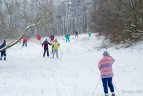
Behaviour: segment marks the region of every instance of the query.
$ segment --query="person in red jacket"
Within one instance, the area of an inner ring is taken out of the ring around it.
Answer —
[[[26,36],[24,37],[23,38],[23,46],[27,47],[28,37]]]
[[[112,84],[113,72],[112,66],[115,61],[115,59],[111,56],[110,55],[108,52],[109,51],[104,51],[103,56],[99,62],[98,65],[98,67],[101,73],[101,76],[103,85],[105,96],[109,96],[108,93],[108,88],[109,86],[111,93],[112,91],[112,96],[115,96],[113,82]]]
[[[53,42],[55,37],[53,36],[55,35],[51,35],[50,38],[50,42]]]
[[[41,39],[41,35],[39,34],[37,34],[37,40],[40,41]]]

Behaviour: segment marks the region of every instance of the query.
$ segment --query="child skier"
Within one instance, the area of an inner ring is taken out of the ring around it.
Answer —
[[[0,59],[1,61],[3,56],[4,56],[4,60],[6,60],[6,50],[2,50],[4,51],[1,51],[1,55]],[[1,50],[3,48],[6,47],[6,41],[5,39],[0,47]]]
[[[44,51],[43,56],[44,58],[47,51],[47,55],[49,58],[49,50],[48,45],[51,45],[51,43],[49,43],[47,39],[42,43],[43,48],[44,46]]]
[[[66,36],[66,43],[69,42],[70,44],[70,34],[66,34],[65,38]]]
[[[58,53],[59,47],[60,45],[58,41],[56,40],[58,39],[55,39],[53,44],[52,45],[53,55],[53,59],[56,53],[57,60],[59,58]]]
[[[101,76],[103,85],[105,96],[109,96],[108,93],[108,88],[109,86],[111,93],[112,91],[112,96],[115,96],[114,89],[114,87],[112,83],[113,72],[112,71],[112,65],[114,62],[115,61],[114,58],[111,57],[107,51],[104,51],[103,56],[103,58],[99,61],[98,66],[99,69],[101,73]]]

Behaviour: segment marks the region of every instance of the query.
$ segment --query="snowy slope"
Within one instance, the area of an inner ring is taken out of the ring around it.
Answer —
[[[94,36],[89,40],[86,34],[84,34],[79,36],[78,40],[72,37],[71,44],[66,44],[64,38],[65,37],[57,37],[61,44],[61,48],[59,52],[61,60],[56,59],[46,58],[41,57],[43,51],[41,46],[36,42],[32,40],[28,43],[28,47],[26,48],[20,46],[23,44],[19,44],[8,50],[7,51],[8,56],[7,61],[0,61],[0,96],[101,96],[105,95],[103,93],[102,82],[100,81],[97,87],[94,95],[93,94],[95,88],[97,84],[100,79],[100,73],[97,67],[98,62],[101,57],[103,52],[106,49],[99,50],[98,48],[101,44],[103,38],[98,38]],[[116,61],[113,67],[115,76],[113,80],[116,87],[116,94],[123,96],[143,96],[143,78],[142,74],[143,64],[142,65],[143,52],[142,45],[127,49],[123,49],[117,50],[113,48],[107,49],[111,54],[116,60]]]

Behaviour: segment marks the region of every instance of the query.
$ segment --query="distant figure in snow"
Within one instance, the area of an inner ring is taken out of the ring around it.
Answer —
[[[75,34],[75,38],[78,38],[78,32],[76,30]]]
[[[52,35],[48,38],[50,38],[50,43],[53,44],[54,43],[54,39],[55,39],[54,35]],[[53,50],[52,48],[51,54],[53,54]]]
[[[38,44],[42,43],[41,42],[41,36],[42,35],[38,34],[37,35]]]
[[[99,69],[101,73],[101,76],[103,85],[105,96],[109,96],[108,93],[108,88],[109,86],[111,93],[112,91],[112,96],[115,96],[113,83],[112,82],[113,73],[112,70],[112,65],[114,62],[115,61],[113,57],[111,57],[107,51],[104,51],[103,56],[103,58],[99,61],[98,66]]]
[[[42,43],[42,45],[44,49],[43,57],[45,57],[46,51],[47,53],[48,58],[49,56],[49,50],[48,45],[51,45],[51,43],[49,43],[47,39]]]
[[[37,40],[40,41],[41,39],[41,35],[39,34],[37,34]]]
[[[28,37],[26,36],[24,37],[23,38],[23,48],[24,46],[27,47]]]
[[[58,39],[55,39],[53,44],[52,45],[53,55],[53,59],[56,53],[57,60],[59,58],[58,54],[59,56],[58,52],[60,45],[60,43],[56,40]]]
[[[69,42],[70,44],[70,34],[66,34],[65,38],[66,36],[66,43]]]
[[[55,39],[54,35],[51,35],[50,38],[50,42],[54,42],[54,37]]]
[[[1,51],[1,55],[0,59],[1,61],[3,56],[4,56],[4,60],[6,60],[6,50],[2,50],[4,51]],[[5,39],[0,47],[1,50],[3,48],[6,47],[6,41]]]
[[[91,32],[88,32],[89,39],[91,36]]]

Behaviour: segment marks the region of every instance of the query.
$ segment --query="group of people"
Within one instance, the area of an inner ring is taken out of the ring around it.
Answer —
[[[49,55],[49,46],[48,48],[49,45],[52,46],[52,52],[51,52],[53,56],[54,59],[56,53],[56,57],[59,58],[58,53],[59,47],[60,45],[57,39],[55,39],[54,35],[52,35],[48,38],[50,38],[50,41],[47,40],[49,39],[45,39],[45,40],[42,44],[43,50],[44,48],[43,56],[44,58],[46,54],[49,58],[50,53]],[[24,36],[23,39],[23,44],[22,45],[26,47],[27,47],[27,43],[29,39],[28,36]],[[37,34],[37,40],[40,41],[41,39],[41,35],[39,34]]]
[[[102,82],[105,95],[105,96],[109,96],[108,91],[108,86],[112,94],[112,96],[115,96],[113,82],[112,83],[113,75],[112,66],[115,61],[115,59],[111,56],[110,55],[108,51],[104,51],[103,54],[103,59],[102,57],[98,64],[98,67],[101,73],[101,78]],[[49,42],[47,38],[43,43],[42,44],[42,45],[44,49],[43,57],[45,57],[46,53],[49,58],[49,46],[48,48],[49,44],[52,48],[52,56],[54,59],[56,53],[56,57],[59,58],[58,53],[58,49],[59,51],[60,44],[57,39],[54,39],[56,38],[52,35],[48,38],[50,38],[50,40]],[[2,59],[6,60],[6,50],[2,50],[4,51],[1,51],[1,55],[0,60],[4,60]],[[28,37],[24,37],[23,42],[23,46],[27,46]],[[0,49],[5,48],[6,46],[6,41],[5,39],[1,45],[0,44]],[[69,34],[66,34],[66,42],[70,42]],[[91,33],[89,33],[89,38],[91,35]],[[76,31],[76,35],[78,36],[78,34]]]
[[[53,35],[51,35],[50,38],[50,43],[47,38],[43,43],[42,44],[42,45],[44,49],[44,51],[43,56],[44,58],[46,53],[49,58],[49,46],[48,48],[49,45],[52,46],[52,52],[51,52],[53,56],[52,56],[54,59],[56,53],[56,57],[59,58],[59,54],[58,53],[60,52],[58,52],[60,45],[60,44],[56,38],[55,40]]]
[[[112,96],[115,96],[113,82],[112,83],[113,75],[112,66],[115,61],[115,59],[111,56],[110,55],[108,51],[104,51],[103,54],[103,59],[102,57],[98,64],[98,67],[101,73],[101,77],[104,91],[105,95],[105,96],[109,96],[108,91],[108,86],[112,94]],[[47,41],[47,38],[43,43],[42,45],[46,45],[46,47],[44,47],[44,52],[43,57],[45,57],[46,50],[47,52],[47,56],[49,56],[48,45],[52,45],[52,49],[53,57],[53,59],[56,52],[57,57],[58,59],[58,49],[60,48],[58,48],[60,45],[55,38],[55,43],[52,44]],[[66,43],[69,42],[70,44],[70,34],[67,34],[65,35],[66,39]],[[75,32],[75,36],[77,39],[78,35],[78,32]],[[89,39],[91,36],[91,32],[88,32]],[[51,41],[53,40],[52,38]]]
[[[49,56],[48,45],[51,45],[52,47],[52,53],[54,58],[55,53],[58,59],[58,53],[59,45],[60,45],[57,40],[58,39],[53,39],[55,38],[54,35],[52,35],[48,38],[50,38],[50,43],[47,39],[43,42],[42,46],[44,46],[44,50],[43,57],[45,57],[46,52],[48,57]],[[28,36],[24,36],[22,41],[22,45],[23,47],[27,47],[27,43],[29,39],[29,37]],[[2,61],[2,58],[3,56],[5,61],[6,59],[6,50],[3,50],[1,53],[0,61],[1,59]],[[70,34],[66,34],[65,36],[66,40],[66,43],[70,43]],[[4,48],[6,45],[6,40],[4,40],[0,47],[0,49]],[[37,40],[40,41],[41,39],[41,35],[39,34],[37,34]],[[78,33],[79,32],[75,31],[75,38],[78,38]],[[88,33],[89,37],[91,37],[91,32]]]
[[[0,58],[0,60],[6,60],[6,55],[7,57],[6,53],[6,49],[2,50],[0,53],[1,53]],[[28,37],[26,35],[24,38],[23,36],[23,41],[22,46],[23,46],[27,47]],[[0,49],[2,49],[6,47],[6,40],[3,40],[3,42],[0,46]]]
[[[66,34],[65,36],[66,40],[66,43],[70,43],[70,34]],[[75,38],[78,38],[78,34],[80,34],[76,31],[74,32],[75,34]],[[88,32],[88,37],[91,38],[91,34],[92,36],[91,32]]]
[[[23,47],[27,47],[27,43],[29,39],[29,37],[28,36],[24,36],[22,39],[22,43],[23,41],[22,45]],[[40,34],[36,34],[38,35],[36,36],[38,41],[40,42],[41,40],[41,35]]]

